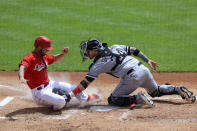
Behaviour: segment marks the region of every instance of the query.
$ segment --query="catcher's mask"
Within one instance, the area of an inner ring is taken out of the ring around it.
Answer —
[[[98,50],[99,51],[103,49],[103,47],[101,41],[97,39],[90,39],[90,40],[83,42],[85,41],[81,42],[80,47],[80,51],[83,61],[84,61],[88,59],[89,59],[89,57],[87,51],[90,50]]]

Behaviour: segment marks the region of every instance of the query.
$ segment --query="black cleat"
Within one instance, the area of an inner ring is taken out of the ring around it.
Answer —
[[[184,99],[188,102],[194,103],[196,100],[196,96],[193,94],[194,93],[190,91],[186,88],[182,86],[176,88],[178,88],[178,93],[182,98],[183,99]]]

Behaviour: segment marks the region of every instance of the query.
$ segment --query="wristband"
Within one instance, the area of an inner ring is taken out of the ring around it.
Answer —
[[[73,94],[70,94],[73,95],[74,93],[75,97],[77,94],[81,93],[81,91],[79,87],[77,85],[77,87],[72,90],[72,91]]]

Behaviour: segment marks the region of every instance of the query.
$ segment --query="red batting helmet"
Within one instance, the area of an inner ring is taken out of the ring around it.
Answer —
[[[34,45],[35,47],[39,46],[44,48],[48,48],[48,50],[53,50],[53,47],[51,47],[51,41],[48,37],[42,36],[40,36],[36,38],[35,41]]]

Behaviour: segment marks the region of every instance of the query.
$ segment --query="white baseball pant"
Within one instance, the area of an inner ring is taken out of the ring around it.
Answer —
[[[36,88],[35,88],[31,90],[32,94],[32,97],[36,103],[42,105],[46,105],[53,106],[54,111],[55,110],[59,110],[63,108],[65,106],[66,102],[64,97],[59,95],[52,92],[53,88],[57,88],[65,91],[70,92],[77,86],[67,83],[54,81],[50,81],[48,85],[45,88],[44,85],[38,86],[42,88],[43,89],[39,90]],[[88,97],[88,95],[83,92],[79,93],[81,94],[76,95],[76,97],[79,101],[83,102],[87,101]]]

